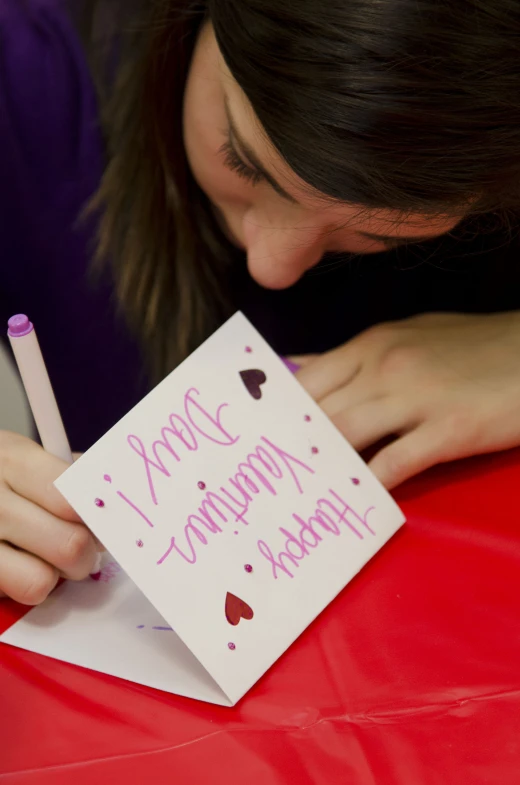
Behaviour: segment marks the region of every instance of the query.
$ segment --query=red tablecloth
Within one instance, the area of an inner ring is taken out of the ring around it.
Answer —
[[[520,452],[516,451],[437,469],[403,487],[396,495],[409,521],[235,709],[219,708],[162,693],[0,645],[0,779],[2,784],[53,785],[172,783],[183,785],[267,785],[324,783],[334,785],[518,785],[520,777]],[[0,602],[0,627],[4,628],[19,615],[19,607]]]

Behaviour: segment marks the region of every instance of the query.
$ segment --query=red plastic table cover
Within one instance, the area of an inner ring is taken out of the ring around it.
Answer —
[[[395,492],[409,521],[233,710],[191,701],[5,646],[0,644],[0,779],[2,784],[53,785],[176,783],[183,785],[267,785],[324,783],[334,785],[518,785],[520,780],[520,450],[434,469]],[[5,628],[20,615],[20,607],[0,601],[0,628]]]

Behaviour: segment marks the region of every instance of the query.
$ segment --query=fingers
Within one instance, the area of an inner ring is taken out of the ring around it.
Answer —
[[[305,365],[297,372],[296,377],[309,394],[318,402],[340,388],[349,384],[357,374],[361,366],[360,359],[358,355],[357,344],[349,344],[322,355]]]
[[[75,580],[83,579],[95,568],[97,557],[96,541],[52,483],[67,469],[66,463],[48,454],[38,445],[22,436],[0,431],[0,596],[5,594],[22,603],[32,605],[42,602],[58,581],[60,575]]]
[[[424,424],[416,402],[402,395],[386,396],[376,394],[370,375],[363,372],[356,347],[352,345],[344,347],[319,357],[298,372],[297,377],[358,453],[397,433],[404,434],[379,450],[370,462],[369,467],[387,489],[393,488],[414,475],[440,462],[451,459],[450,435],[442,424],[429,422]]]
[[[31,500],[36,504],[44,508],[57,517],[70,521],[80,522],[80,518],[54,486],[53,482],[66,470],[67,464],[59,459],[46,453],[39,445],[23,437],[13,434],[2,432],[0,436],[1,470],[4,482],[17,494]]]
[[[58,569],[63,576],[75,580],[80,580],[86,577],[95,566],[97,555],[97,548],[93,537],[84,525],[63,520],[54,516],[35,504],[21,497],[10,494],[8,506],[4,503],[0,520],[0,539],[35,555]]]
[[[348,385],[343,386],[327,395],[319,401],[319,405],[329,418],[333,419],[337,415],[344,411],[350,410],[372,401],[381,400],[385,394],[383,391],[375,389],[368,374],[363,369],[359,369],[357,374]]]
[[[408,430],[417,424],[410,409],[405,409],[401,400],[397,398],[382,398],[369,401],[346,409],[342,409],[331,417],[332,421],[343,434],[352,446],[359,452],[376,443],[385,437]]]
[[[59,579],[59,574],[57,570],[31,554],[17,550],[6,543],[0,543],[0,591],[4,593],[16,601],[26,605],[37,605],[43,602],[56,585]]]
[[[438,463],[446,461],[454,457],[450,448],[450,434],[447,429],[436,422],[431,421],[421,425],[385,447],[375,455],[369,463],[369,467],[385,487],[390,490],[411,477],[429,468]]]

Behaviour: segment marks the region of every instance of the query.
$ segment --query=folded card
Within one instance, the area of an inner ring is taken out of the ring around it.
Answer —
[[[0,638],[6,642],[194,698],[229,705],[236,703],[404,522],[401,511],[357,454],[244,316],[237,313],[147,396],[57,480],[57,487],[125,571],[115,580],[63,586],[41,608],[35,609]],[[102,625],[106,651],[87,651]]]

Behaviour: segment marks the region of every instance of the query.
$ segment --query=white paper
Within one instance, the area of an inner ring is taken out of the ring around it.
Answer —
[[[35,608],[0,636],[0,641],[47,656],[168,692],[230,707],[230,702],[189,650],[134,584],[115,562],[105,559],[100,582],[90,579],[77,583],[69,581],[64,583],[40,606]]]
[[[188,649],[223,693],[233,705],[261,676],[403,523],[401,511],[355,452],[242,314],[234,316],[56,481],[56,485]],[[226,617],[226,598],[229,592],[243,602],[243,617],[234,625]],[[172,691],[200,698],[191,682],[172,665],[183,686]],[[116,659],[107,671],[100,654],[92,668],[116,673]],[[96,608],[84,622],[96,626],[99,614]],[[57,644],[52,655],[67,660],[70,648],[62,655]],[[249,393],[245,381],[261,381]],[[44,629],[46,637],[54,634],[51,624]],[[119,605],[109,612],[121,615]]]

